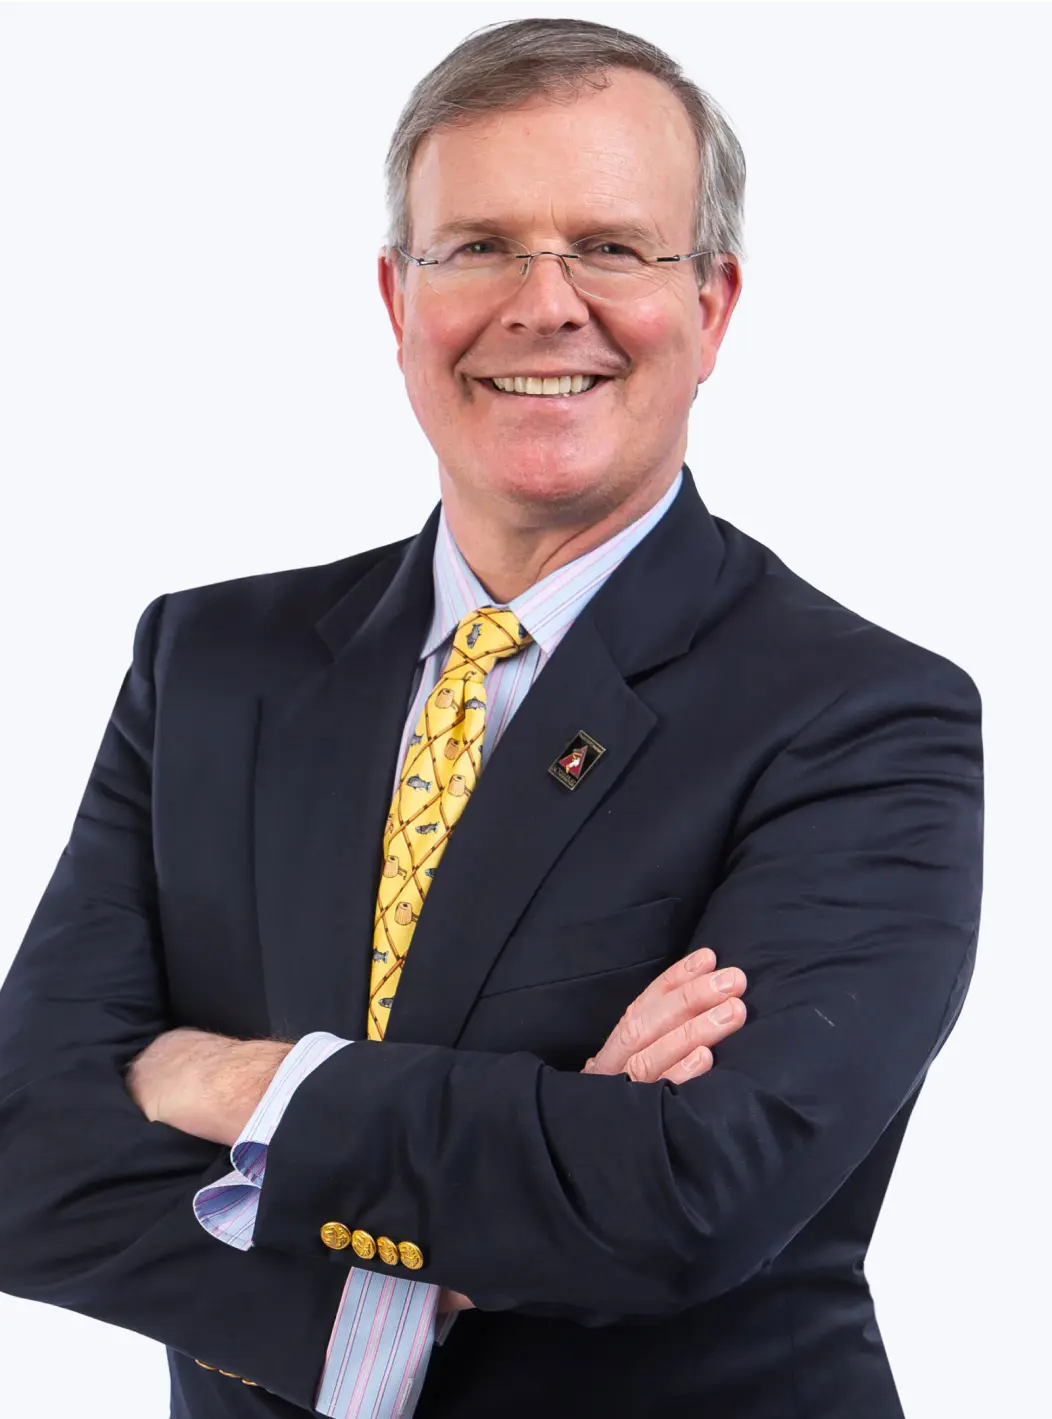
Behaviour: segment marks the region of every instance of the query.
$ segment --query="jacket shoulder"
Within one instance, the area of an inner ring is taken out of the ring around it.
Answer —
[[[179,619],[202,613],[216,615],[223,612],[248,619],[278,615],[316,620],[373,568],[388,558],[397,557],[413,539],[404,539],[362,551],[330,563],[243,576],[170,592],[166,597],[166,613],[169,618]]]
[[[716,519],[730,556],[750,565],[747,588],[735,609],[749,620],[749,641],[761,655],[805,675],[809,668],[817,681],[837,681],[842,687],[875,677],[914,678],[942,686],[979,703],[980,693],[969,671],[948,656],[905,637],[851,609],[798,574],[770,548],[720,518]]]
[[[301,660],[316,655],[320,644],[313,630],[318,621],[357,584],[374,572],[382,579],[384,564],[389,562],[392,576],[412,538],[404,538],[325,564],[244,576],[161,594],[149,604],[140,617],[135,637],[136,660],[152,661],[160,674],[174,662],[206,665],[222,682],[255,666],[253,677]]]

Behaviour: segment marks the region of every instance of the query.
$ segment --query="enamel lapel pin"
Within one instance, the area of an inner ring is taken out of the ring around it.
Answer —
[[[582,729],[569,743],[563,752],[549,767],[549,772],[558,782],[571,791],[576,788],[602,755],[606,752],[605,748]]]

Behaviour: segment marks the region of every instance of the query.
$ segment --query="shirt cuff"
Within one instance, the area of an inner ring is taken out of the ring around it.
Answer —
[[[315,1402],[315,1410],[334,1419],[359,1419],[366,1414],[374,1419],[411,1419],[420,1397],[434,1338],[436,1309],[441,1287],[437,1285],[354,1268],[349,1273],[329,1342],[322,1376]]]
[[[260,1194],[264,1179],[269,1145],[296,1090],[307,1076],[334,1054],[351,1042],[325,1032],[314,1032],[303,1037],[285,1057],[254,1112],[231,1148],[230,1155],[234,1170],[198,1191],[193,1198],[195,1216],[201,1225],[219,1240],[240,1250],[251,1249]]]

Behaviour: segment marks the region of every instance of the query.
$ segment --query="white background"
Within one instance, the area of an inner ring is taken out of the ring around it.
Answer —
[[[0,7],[0,639],[4,665],[0,976],[13,956],[63,845],[127,662],[137,615],[160,592],[261,571],[323,562],[416,532],[438,498],[433,456],[406,402],[373,269],[384,233],[382,158],[411,85],[473,28],[526,14],[578,14],[636,31],[667,49],[726,110],[748,157],[745,287],[713,374],[694,407],[689,460],[708,508],[765,542],[804,577],[858,612],[962,664],[983,692],[987,780],[986,887],[978,964],[964,1012],[916,1107],[867,1266],[886,1344],[908,1419],[1047,1414],[1047,1176],[1038,1163],[1048,1116],[1044,1047],[1048,1001],[1048,597],[1046,592],[1049,375],[1049,9],[1038,5],[239,5]],[[76,1315],[0,1296],[0,1412],[50,1419],[146,1419],[167,1414],[167,1371],[159,1345]]]

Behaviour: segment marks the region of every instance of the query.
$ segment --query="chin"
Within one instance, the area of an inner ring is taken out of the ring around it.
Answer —
[[[532,444],[518,453],[505,448],[492,450],[492,457],[474,460],[474,481],[519,502],[578,503],[609,488],[614,479],[615,462],[612,455],[605,456],[592,445],[577,451],[561,451]]]

